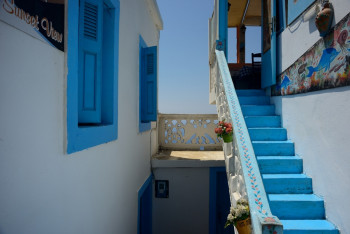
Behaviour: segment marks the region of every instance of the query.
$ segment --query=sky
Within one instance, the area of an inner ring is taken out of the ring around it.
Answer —
[[[157,0],[158,6],[160,10],[164,25],[164,29],[160,32],[159,53],[159,98],[159,112],[170,114],[217,114],[215,105],[209,105],[209,70],[208,47],[208,21],[212,14],[214,5],[214,0]],[[247,29],[246,38],[246,44],[253,44],[252,50],[255,52],[260,52],[260,42],[254,34],[260,35],[258,28]],[[236,54],[235,41],[235,30],[229,30],[229,43],[228,47],[229,51],[229,62],[235,62],[234,54]],[[251,53],[248,48],[247,53]]]

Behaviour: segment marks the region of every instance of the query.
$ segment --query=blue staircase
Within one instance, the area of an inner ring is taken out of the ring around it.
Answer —
[[[302,159],[295,154],[293,142],[287,139],[287,130],[281,127],[281,117],[275,115],[275,109],[274,105],[270,105],[270,97],[266,96],[263,90],[236,90],[246,122],[254,150],[257,159],[272,213],[280,219],[284,227],[284,233],[289,234],[304,233],[302,234],[315,233],[320,234],[339,233],[336,227],[325,219],[324,200],[313,193],[312,184],[312,179],[303,173],[303,164]]]

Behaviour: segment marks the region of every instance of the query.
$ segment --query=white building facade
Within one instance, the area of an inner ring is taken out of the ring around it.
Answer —
[[[0,68],[1,72],[0,81],[0,188],[0,232],[5,233],[137,233],[139,212],[138,201],[140,197],[139,190],[151,174],[150,158],[156,147],[155,116],[142,115],[146,111],[157,113],[157,53],[159,41],[159,32],[163,26],[156,2],[152,0],[135,0],[79,1],[59,1],[47,3],[61,5],[64,31],[51,31],[50,40],[40,35],[40,31],[35,29],[35,20],[37,16],[38,28],[47,28],[44,10],[38,13],[17,1],[3,0],[1,4],[0,32]],[[147,68],[152,70],[155,75],[150,78],[153,86],[147,88],[144,79],[149,79]],[[97,112],[96,117],[86,120],[84,111]],[[36,7],[46,9],[40,1],[32,1],[37,3]],[[61,49],[53,43],[52,39],[61,44]],[[47,22],[56,22],[46,15]],[[64,40],[58,42],[60,34]],[[151,100],[145,105],[144,99]],[[95,14],[96,20],[90,23]],[[24,15],[21,19],[18,12]]]

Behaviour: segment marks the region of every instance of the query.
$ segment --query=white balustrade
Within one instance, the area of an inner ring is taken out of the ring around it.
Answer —
[[[231,204],[233,207],[239,198],[243,197],[247,199],[250,207],[252,223],[252,230],[254,234],[269,233],[283,233],[283,227],[278,218],[272,215],[255,155],[253,148],[237,96],[232,82],[224,52],[216,50],[214,58],[210,63],[210,79],[213,83],[215,87],[215,93],[218,116],[220,121],[224,120],[232,124],[233,128],[233,143],[223,143],[227,176],[228,181]]]
[[[214,131],[218,124],[217,115],[215,114],[159,114],[159,135],[158,133],[159,148],[162,150],[222,150],[222,146],[221,141],[216,135]]]

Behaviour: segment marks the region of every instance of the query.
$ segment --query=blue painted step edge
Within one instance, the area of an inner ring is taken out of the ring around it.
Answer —
[[[248,128],[262,128],[273,127],[277,127],[277,128],[281,126],[281,120],[280,116],[247,116],[245,117],[244,117],[246,124]]]
[[[252,143],[254,150],[256,156],[292,156],[295,154],[294,147],[294,143],[290,141],[252,141]]]
[[[239,90],[236,89],[236,92],[237,96],[266,96],[266,94],[264,90],[255,89],[251,89]]]
[[[241,105],[242,112],[244,116],[271,116],[275,115],[275,106],[273,105]]]
[[[298,174],[303,172],[303,163],[302,159],[298,156],[257,156],[257,159],[260,171],[263,174]]]
[[[310,194],[313,192],[312,187],[312,179],[304,174],[262,174],[262,177],[266,193],[271,194]]]
[[[248,128],[249,134],[252,141],[283,141],[287,140],[287,133],[286,129],[282,128]]]
[[[271,210],[272,213],[281,219],[289,220],[316,219],[325,219],[325,214],[324,203],[323,199],[313,194],[269,194],[268,197]]]
[[[339,234],[339,232],[333,224],[326,220],[279,220],[282,222],[284,230],[283,231],[284,234]]]

